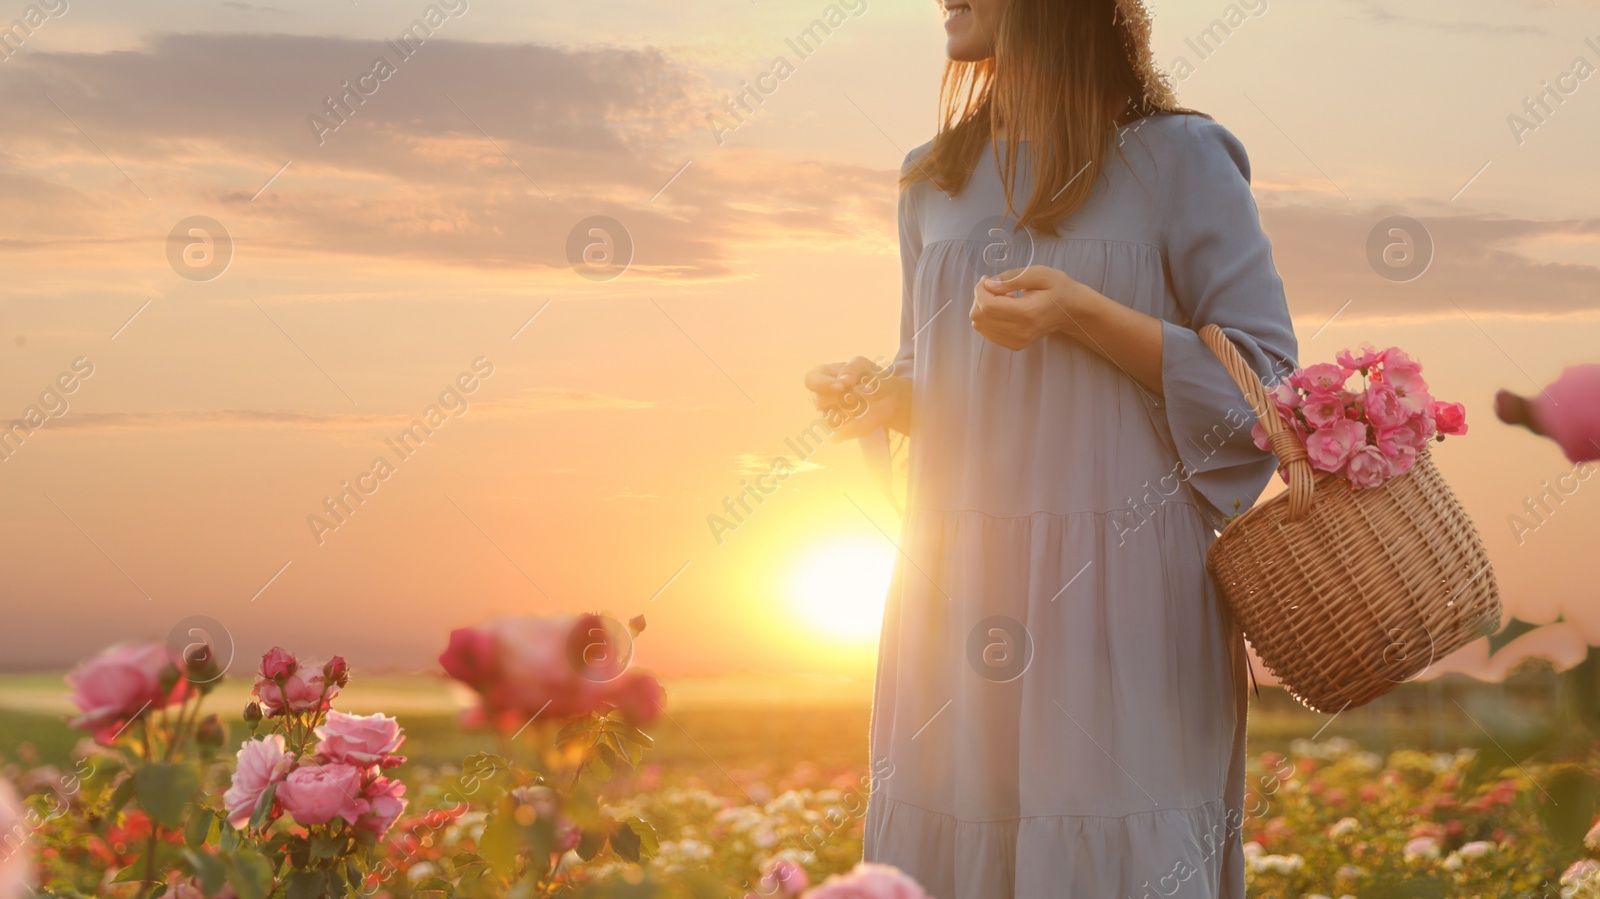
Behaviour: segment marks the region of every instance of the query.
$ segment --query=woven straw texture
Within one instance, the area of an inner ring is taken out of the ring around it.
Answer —
[[[1208,564],[1219,590],[1260,660],[1303,705],[1328,714],[1371,702],[1465,644],[1499,629],[1502,608],[1494,572],[1477,530],[1423,448],[1411,470],[1376,487],[1358,490],[1331,473],[1313,471],[1302,445],[1274,409],[1265,388],[1219,327],[1207,324],[1199,333],[1247,397],[1288,475],[1289,490],[1231,520],[1210,549]]]

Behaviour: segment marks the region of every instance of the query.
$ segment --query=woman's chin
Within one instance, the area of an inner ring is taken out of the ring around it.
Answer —
[[[953,36],[947,42],[947,57],[953,62],[977,62],[989,58],[992,54],[989,48],[978,46],[973,42],[960,37]]]

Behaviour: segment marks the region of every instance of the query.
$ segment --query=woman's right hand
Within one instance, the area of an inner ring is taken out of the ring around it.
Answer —
[[[832,432],[832,440],[857,439],[880,428],[889,427],[904,433],[909,429],[910,379],[892,376],[889,369],[882,369],[865,357],[859,356],[848,361],[822,364],[811,369],[805,377],[805,385],[812,392],[815,407],[823,413],[823,422]]]

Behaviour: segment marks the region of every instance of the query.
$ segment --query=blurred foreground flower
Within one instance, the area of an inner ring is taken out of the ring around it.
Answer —
[[[893,866],[863,862],[848,874],[831,876],[820,886],[806,893],[806,899],[930,899],[915,881]]]
[[[106,746],[131,721],[146,710],[155,711],[185,700],[190,695],[191,686],[160,644],[114,645],[85,662],[67,676],[67,683],[72,689],[72,699],[82,713],[70,722],[72,726],[93,732],[97,741]]]
[[[632,635],[611,619],[596,614],[497,618],[481,626],[454,630],[439,660],[446,673],[478,692],[482,706],[469,715],[469,723],[491,723],[503,730],[516,731],[533,719],[566,720],[613,708],[632,724],[648,724],[659,716],[664,694],[656,678],[629,670]],[[631,623],[634,634],[643,628],[642,616]]]

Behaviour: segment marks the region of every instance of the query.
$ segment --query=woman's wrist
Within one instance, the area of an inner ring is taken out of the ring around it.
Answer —
[[[889,414],[885,423],[888,428],[909,436],[912,399],[912,383],[909,377],[897,376],[883,380],[881,388],[886,394],[882,400],[889,404],[888,409]]]

